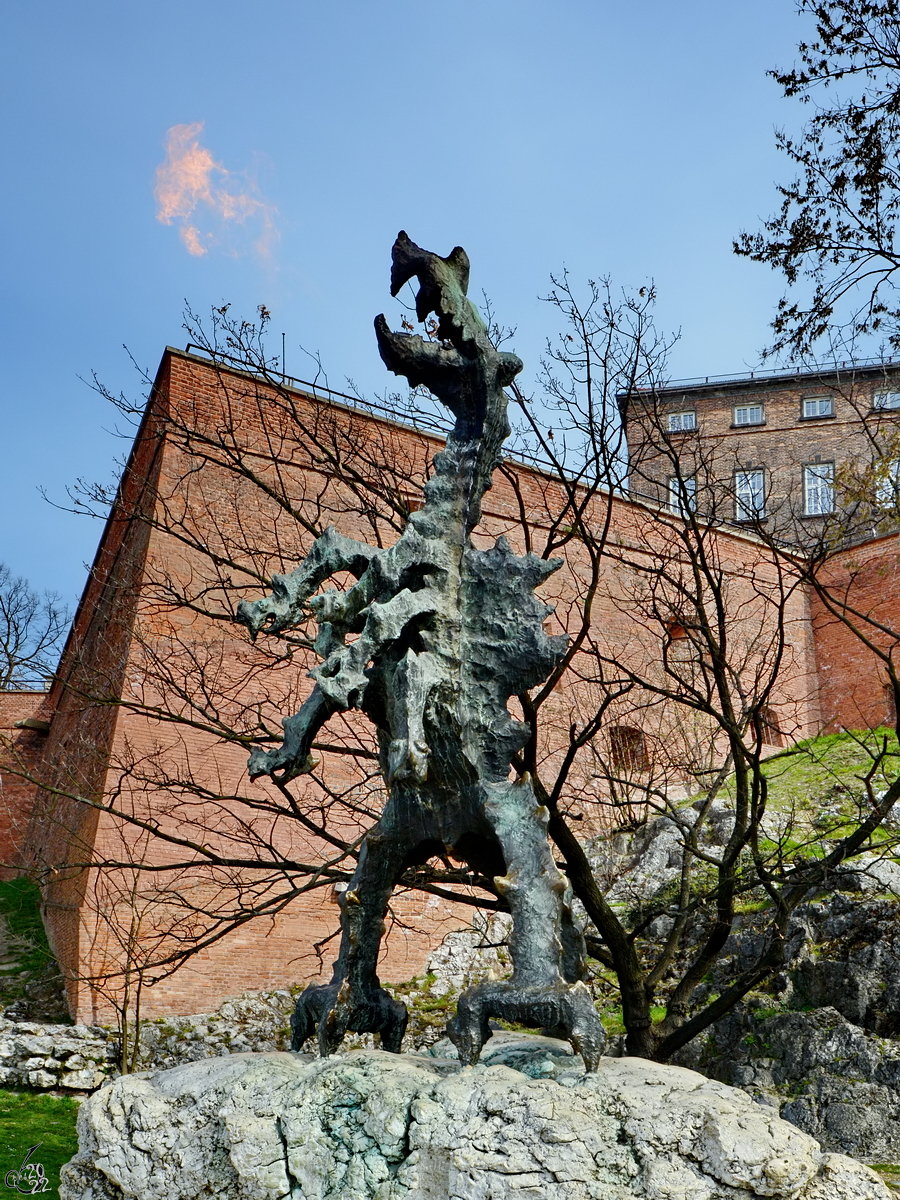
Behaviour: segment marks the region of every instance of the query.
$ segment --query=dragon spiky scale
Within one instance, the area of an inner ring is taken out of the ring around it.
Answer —
[[[499,538],[494,547],[486,551],[470,549],[465,553],[460,609],[464,616],[460,631],[460,656],[462,680],[461,710],[480,727],[471,732],[480,747],[485,778],[506,779],[512,757],[527,742],[531,730],[508,716],[507,699],[535,687],[554,669],[565,652],[568,640],[565,635],[548,636],[542,626],[552,611],[535,596],[533,589],[562,564],[558,561],[549,563],[530,554],[522,558],[514,554],[505,538]]]

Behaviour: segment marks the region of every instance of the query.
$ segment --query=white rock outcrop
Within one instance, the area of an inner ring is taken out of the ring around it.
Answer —
[[[285,1053],[235,1055],[122,1078],[104,1086],[82,1105],[79,1121],[80,1154],[63,1170],[62,1200],[507,1200],[852,1200],[888,1200],[889,1192],[872,1171],[851,1159],[823,1152],[819,1144],[743,1093],[686,1070],[635,1059],[603,1059],[598,1073],[586,1076],[563,1042],[496,1034],[479,1065],[462,1071],[455,1059],[361,1050],[321,1060]]]

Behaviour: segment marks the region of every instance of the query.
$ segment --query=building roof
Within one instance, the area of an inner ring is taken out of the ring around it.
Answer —
[[[678,379],[652,389],[637,388],[633,394],[640,394],[652,391],[664,401],[688,394],[757,390],[772,390],[777,387],[794,387],[827,382],[833,385],[852,381],[895,378],[900,372],[900,359],[877,358],[865,360],[848,360],[806,368],[794,365],[770,370],[760,369],[747,372]]]

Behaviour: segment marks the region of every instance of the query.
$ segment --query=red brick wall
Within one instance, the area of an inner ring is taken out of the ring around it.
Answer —
[[[846,624],[831,613],[819,597],[813,596],[812,603],[818,673],[824,726],[830,731],[841,729],[862,729],[894,724],[895,717],[884,670],[876,655],[865,646]],[[822,575],[823,582],[836,598],[851,592],[853,608],[889,630],[900,631],[900,535],[891,535],[834,555]],[[883,649],[890,649],[892,639],[860,621],[859,626]]]
[[[26,862],[27,835],[36,799],[36,786],[29,777],[39,771],[39,766],[47,735],[38,731],[16,728],[16,723],[28,719],[46,719],[48,715],[47,692],[6,692],[0,691],[0,878],[11,878],[20,873]]]
[[[298,417],[340,455],[356,443],[401,469],[397,503],[417,497],[426,461],[439,443],[360,414],[315,405],[298,395],[294,414],[267,410],[265,442],[259,413],[265,397],[256,383],[182,355],[165,357],[155,396],[81,606],[53,700],[56,710],[46,755],[52,783],[69,795],[45,800],[32,831],[34,862],[58,872],[47,892],[47,921],[52,943],[69,975],[72,1014],[91,1020],[110,1017],[109,987],[91,987],[85,979],[123,961],[122,930],[139,916],[132,944],[138,957],[163,935],[177,946],[171,907],[148,903],[145,886],[139,903],[129,901],[130,874],[85,870],[91,858],[124,861],[140,847],[140,832],[76,799],[104,800],[175,835],[237,848],[236,820],[246,820],[247,842],[266,836],[276,857],[320,862],[330,851],[288,815],[255,814],[245,801],[272,793],[270,785],[247,780],[245,744],[217,745],[214,724],[240,729],[256,704],[276,730],[281,717],[294,711],[312,686],[304,674],[312,659],[298,647],[292,662],[272,663],[265,638],[253,649],[230,622],[207,620],[168,603],[171,590],[195,597],[198,605],[260,596],[272,571],[292,570],[312,541],[292,515],[261,499],[260,491],[210,461],[197,472],[197,450],[184,456],[174,435],[159,443],[157,421],[187,415],[198,430],[217,430],[260,452],[254,468],[266,479],[265,454],[274,441],[286,453]],[[214,1007],[225,994],[312,979],[328,972],[338,944],[314,949],[337,930],[338,911],[330,885],[297,897],[269,919],[251,921],[216,941],[173,975],[161,971],[143,999],[144,1014],[190,1012]],[[677,544],[677,524],[619,498],[613,504],[614,543],[594,605],[594,641],[616,654],[630,653],[651,673],[660,658],[661,626],[641,619],[636,599],[657,556],[670,555]],[[733,604],[732,635],[752,672],[767,652],[765,590],[777,583],[759,545],[738,532],[709,535]],[[816,733],[820,722],[807,598],[796,591],[788,604],[789,641],[782,677],[771,702],[788,737]],[[329,478],[333,463],[284,462],[292,505],[301,515],[316,511],[351,535],[389,544],[397,535],[385,521],[360,518],[350,483]],[[381,969],[384,978],[399,979],[420,971],[429,948],[447,927],[467,920],[468,910],[433,898],[400,895],[393,906],[400,923],[388,933]],[[548,509],[560,503],[553,482],[523,467],[518,474],[519,495],[499,474],[486,500],[481,545],[506,532],[518,551],[525,549],[521,513],[529,520],[534,549],[540,554]],[[157,880],[213,907],[213,884],[184,864],[190,851],[149,838],[145,852]],[[586,564],[575,545],[565,565],[541,591],[556,604],[555,627],[566,627],[586,587]],[[550,764],[584,695],[562,687],[553,698],[559,724],[547,732],[540,756]],[[673,741],[671,718],[659,704],[631,696],[629,710],[662,748]],[[339,792],[357,779],[360,761],[324,755],[328,786]],[[329,736],[371,746],[371,733],[352,718]],[[186,704],[184,724],[156,720],[152,706]],[[214,682],[216,713],[196,692],[201,666]],[[180,788],[186,772],[210,795],[205,808]],[[200,539],[220,563],[217,576],[191,540]],[[356,832],[360,821],[346,807],[341,818],[345,832]],[[597,790],[587,771],[578,803]],[[132,711],[102,702],[122,694]],[[149,528],[141,513],[175,532]],[[236,872],[247,887],[260,873]],[[309,784],[305,803],[321,795]],[[246,545],[260,547],[248,561]]]
[[[186,756],[195,775],[214,790],[247,789],[245,747],[214,748],[199,730],[165,725],[103,701],[123,694],[138,704],[151,704],[153,683],[145,671],[148,647],[173,671],[181,670],[180,654],[223,650],[224,674],[241,674],[234,664],[253,655],[233,626],[197,625],[188,614],[171,611],[161,596],[170,577],[187,591],[208,584],[208,563],[172,538],[151,528],[154,515],[171,525],[200,526],[205,541],[222,546],[248,518],[236,510],[232,476],[207,469],[199,486],[176,450],[158,443],[156,418],[164,418],[169,402],[200,410],[199,425],[222,415],[222,388],[214,371],[179,358],[164,361],[153,409],[139,438],[64,655],[62,678],[53,695],[56,711],[47,747],[45,779],[61,794],[45,794],[32,825],[32,864],[51,873],[45,897],[50,940],[67,974],[72,1014],[83,1019],[111,1018],[109,994],[117,984],[92,987],[89,978],[122,965],[122,927],[129,925],[128,874],[86,870],[91,859],[125,860],[135,849],[134,830],[79,799],[106,800],[122,810],[178,828],[182,818],[174,789],[152,789],[146,780],[147,762],[162,755],[162,772],[176,773]],[[222,996],[250,988],[284,985],[328,973],[337,944],[326,945],[318,956],[314,947],[335,932],[338,912],[331,887],[293,901],[289,911],[244,926],[199,954],[194,962],[171,977],[164,971],[144,997],[144,1013],[192,1011],[218,1003]],[[434,936],[401,930],[387,941],[382,970],[399,979],[421,969]],[[402,923],[426,917],[429,931],[447,918],[433,901],[399,897],[394,909]],[[304,672],[295,665],[282,675],[279,715],[298,707],[297,690],[309,691]],[[290,568],[304,553],[293,536],[265,572]],[[137,939],[149,945],[168,914],[151,906]],[[156,842],[146,860],[157,866],[176,862],[181,856],[171,848]],[[282,821],[272,837],[284,853],[297,836],[290,822]],[[198,886],[175,867],[169,884]],[[241,586],[259,593],[259,580],[250,575]],[[347,501],[331,496],[337,514]],[[323,850],[306,844],[303,858]],[[249,435],[259,437],[258,418]],[[231,685],[218,680],[224,696]],[[238,425],[246,418],[238,404]]]
[[[67,977],[72,1014],[82,1012],[79,978],[85,973],[85,951],[80,911],[91,882],[88,867],[93,857],[98,818],[97,804],[105,797],[110,752],[120,711],[116,703],[121,691],[149,532],[140,515],[152,503],[161,450],[154,413],[146,416],[121,483],[119,496],[105,527],[61,660],[59,671],[47,701],[54,715],[44,749],[41,769],[46,788],[38,794],[28,836],[28,868],[39,872],[44,882],[44,918],[50,944]],[[163,395],[168,371],[165,359],[157,383]]]

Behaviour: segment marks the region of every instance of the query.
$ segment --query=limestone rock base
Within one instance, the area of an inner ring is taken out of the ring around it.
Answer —
[[[84,1102],[79,1118],[80,1153],[63,1171],[62,1200],[468,1200],[783,1200],[888,1200],[889,1192],[872,1171],[847,1157],[823,1152],[818,1143],[739,1091],[684,1069],[633,1059],[603,1059],[598,1073],[587,1076],[562,1042],[498,1034],[485,1049],[483,1064],[463,1071],[452,1058],[356,1051],[321,1060],[285,1053],[235,1055],[114,1080]]]

